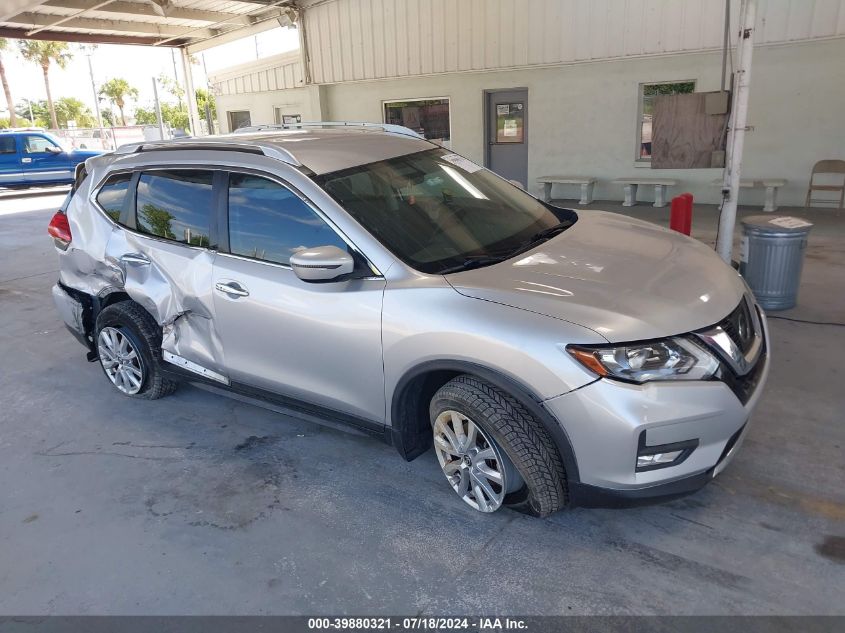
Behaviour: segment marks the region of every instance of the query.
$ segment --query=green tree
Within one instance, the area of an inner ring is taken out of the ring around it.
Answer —
[[[57,42],[34,40],[20,40],[18,43],[22,57],[26,60],[39,65],[42,69],[50,115],[51,128],[59,128],[49,82],[49,70],[52,63],[56,63],[60,68],[65,68],[72,55],[67,42]]]
[[[107,98],[111,101],[118,107],[120,114],[121,124],[125,126],[126,122],[124,112],[127,97],[137,98],[138,94],[138,90],[129,84],[125,79],[119,78],[112,78],[101,86],[99,94]]]
[[[206,114],[206,104],[210,105],[209,106],[212,121],[215,121],[217,117],[216,105],[214,97],[208,90],[201,88],[197,88],[195,91],[198,110],[201,118],[205,118]]]
[[[187,129],[189,116],[185,109],[173,104],[167,103],[160,103],[163,122],[172,128]],[[157,118],[154,105],[148,108],[137,107],[134,114],[136,124],[143,125],[157,125]]]
[[[2,58],[2,52],[8,50],[8,40],[4,38],[0,38],[0,80],[5,96],[10,116],[9,119],[9,125],[5,127],[17,127],[17,116],[14,108],[14,104],[11,92],[7,78]]]
[[[45,100],[19,103],[15,108],[19,121],[19,125],[30,125],[35,127],[50,128],[50,114],[48,106]],[[33,120],[25,124],[21,120],[29,121],[28,118],[30,111],[30,107],[32,112]]]
[[[114,126],[115,122],[114,112],[109,108],[101,108],[100,112],[102,120],[104,124],[110,126]]]
[[[171,224],[174,216],[164,209],[155,205],[147,203],[143,205],[140,210],[140,214],[148,230],[155,235],[171,239],[175,239],[175,235],[172,230]]]
[[[96,122],[89,108],[80,100],[73,97],[62,97],[56,101],[56,112],[58,121],[60,126],[67,127],[69,121],[74,121],[77,127],[96,127]]]

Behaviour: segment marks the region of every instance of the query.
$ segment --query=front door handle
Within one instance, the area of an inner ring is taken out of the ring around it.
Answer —
[[[217,282],[215,285],[216,290],[234,297],[244,297],[250,295],[247,289],[237,282],[231,281],[233,282]]]
[[[20,159],[22,163],[30,163],[32,162],[32,158],[28,157],[24,157]]]
[[[151,262],[149,258],[145,255],[141,253],[128,253],[120,256],[120,261],[124,263],[130,263],[140,265],[149,265]]]

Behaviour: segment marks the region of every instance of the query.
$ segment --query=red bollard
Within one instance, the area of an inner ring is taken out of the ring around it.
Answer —
[[[684,193],[673,198],[671,202],[670,221],[670,229],[680,232],[686,235],[690,235],[691,231],[693,200],[692,193]]]

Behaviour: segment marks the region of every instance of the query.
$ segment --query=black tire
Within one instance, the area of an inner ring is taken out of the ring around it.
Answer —
[[[149,313],[138,304],[132,301],[121,301],[108,306],[100,312],[96,320],[96,333],[95,341],[99,339],[102,328],[111,327],[116,329],[126,336],[138,352],[143,375],[142,383],[138,392],[133,394],[121,393],[130,397],[153,400],[172,394],[178,388],[178,383],[164,377],[160,366],[162,361],[161,350],[162,330]],[[101,367],[108,378],[105,368],[101,360]]]
[[[470,375],[461,375],[451,380],[437,391],[431,401],[429,411],[432,425],[441,413],[451,409],[464,414],[490,436],[511,461],[526,484],[522,489],[507,495],[504,502],[510,508],[520,512],[540,517],[549,515],[565,507],[568,502],[566,474],[559,452],[550,435],[542,425],[519,401],[482,380]]]

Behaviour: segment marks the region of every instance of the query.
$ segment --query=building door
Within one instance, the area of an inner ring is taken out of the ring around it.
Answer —
[[[249,111],[228,111],[229,132],[233,132],[243,127],[249,127],[251,124],[251,116]]]
[[[487,146],[486,167],[507,179],[517,181],[526,188],[528,184],[528,142],[527,89],[512,89],[508,90],[485,91],[486,133]]]

